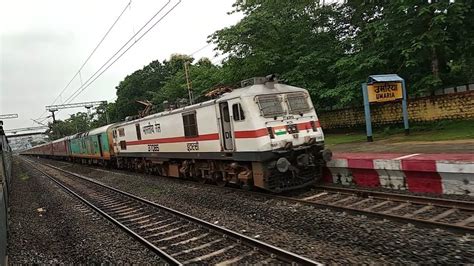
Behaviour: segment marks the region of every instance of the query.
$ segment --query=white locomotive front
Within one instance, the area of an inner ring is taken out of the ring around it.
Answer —
[[[223,95],[217,99],[155,114],[136,120],[115,124],[110,129],[117,167],[141,169],[162,175],[215,181],[219,184],[234,183],[249,187],[255,186],[266,190],[278,192],[312,184],[320,178],[324,159],[330,159],[330,152],[324,149],[324,136],[308,93],[305,89],[278,83],[271,78],[255,78],[245,81],[248,85]]]

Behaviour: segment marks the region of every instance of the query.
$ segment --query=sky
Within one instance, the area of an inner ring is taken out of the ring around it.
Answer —
[[[31,119],[47,116],[45,105],[51,105],[75,74],[125,7],[130,3],[123,15],[80,73],[54,104],[62,104],[75,91],[94,73],[168,1],[160,0],[83,0],[79,1],[63,0],[18,0],[12,1],[0,0],[0,114],[18,113],[19,119],[4,120],[4,128],[8,129],[38,126]],[[115,88],[124,77],[154,60],[161,60],[169,59],[171,54],[176,53],[190,54],[204,47],[201,51],[194,54],[194,58],[208,57],[216,63],[222,59],[223,55],[216,56],[213,45],[206,46],[207,37],[215,31],[234,24],[242,18],[242,14],[228,14],[232,9],[233,0],[182,0],[180,4],[172,11],[101,76],[72,102],[101,101],[115,101]],[[57,119],[66,119],[70,114],[87,110],[84,108],[62,110],[57,113]],[[154,19],[154,22],[180,0],[170,0],[169,5]]]

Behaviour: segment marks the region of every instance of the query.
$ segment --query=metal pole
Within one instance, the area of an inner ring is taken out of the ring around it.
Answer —
[[[108,112],[107,109],[108,109],[106,106],[105,111],[106,118],[106,122],[107,126],[109,123],[110,125]]]
[[[403,96],[402,103],[403,117],[404,123],[405,135],[409,135],[409,126],[407,102],[407,93],[404,80],[402,80],[402,84]]]
[[[185,62],[184,65],[185,74],[187,85],[188,92],[190,105],[194,104],[193,103],[193,97],[192,88],[189,75],[189,70],[188,66],[189,62]]]
[[[56,121],[55,116],[55,111],[51,111],[53,120],[53,125]]]
[[[367,142],[373,142],[372,130],[371,121],[370,108],[370,104],[368,98],[368,92],[367,83],[363,83],[362,86],[362,90],[364,101],[365,120],[366,124],[367,140]]]

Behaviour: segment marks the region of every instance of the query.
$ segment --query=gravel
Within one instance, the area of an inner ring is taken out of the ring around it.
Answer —
[[[9,264],[59,264],[95,264],[110,263],[114,264],[135,263],[157,263],[159,258],[139,243],[96,213],[87,206],[29,166],[16,159],[14,162],[12,188],[10,203],[8,254]]]
[[[263,196],[251,195],[242,192],[223,189],[216,186],[204,186],[198,183],[184,182],[177,179],[166,178],[113,170],[98,169],[56,161],[47,161],[53,164],[98,180],[115,187],[200,218],[245,234],[324,263],[441,263],[445,264],[474,263],[474,237],[470,235],[460,235],[438,229],[419,228],[412,225],[377,219],[292,203]]]

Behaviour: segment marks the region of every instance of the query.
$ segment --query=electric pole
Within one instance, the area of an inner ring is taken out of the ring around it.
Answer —
[[[194,104],[193,103],[193,97],[192,86],[189,75],[189,62],[185,62],[184,64],[184,68],[186,79],[187,86],[189,98],[190,105]]]

